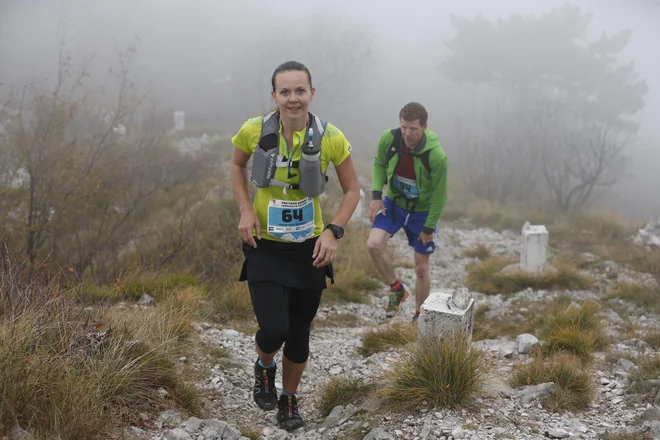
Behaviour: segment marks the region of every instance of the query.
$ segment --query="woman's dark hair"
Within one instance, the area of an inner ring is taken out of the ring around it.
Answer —
[[[275,83],[276,75],[283,72],[288,71],[304,71],[307,75],[310,88],[312,87],[312,83],[311,74],[307,67],[301,63],[294,61],[288,61],[283,63],[277,67],[273,73],[272,78],[272,87],[275,92]]]

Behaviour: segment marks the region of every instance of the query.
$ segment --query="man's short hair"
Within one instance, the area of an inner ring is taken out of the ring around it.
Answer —
[[[399,118],[409,122],[413,122],[418,119],[421,125],[426,125],[428,118],[428,114],[424,106],[419,103],[415,102],[410,102],[403,107],[400,112]]]

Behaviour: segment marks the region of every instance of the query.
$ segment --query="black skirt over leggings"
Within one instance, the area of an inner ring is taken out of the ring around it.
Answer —
[[[327,287],[326,276],[334,283],[334,273],[332,264],[319,268],[314,268],[312,255],[317,238],[310,239],[302,243],[284,243],[266,239],[258,240],[256,249],[243,242],[244,262],[239,281],[247,281],[253,306],[259,327],[256,336],[256,343],[264,353],[274,353],[284,345],[284,356],[291,361],[297,363],[304,363],[309,355],[309,340],[311,323],[319,307],[322,291]]]

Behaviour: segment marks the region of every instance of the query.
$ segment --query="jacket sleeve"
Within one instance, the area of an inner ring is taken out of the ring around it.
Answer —
[[[448,161],[446,156],[442,155],[439,161],[435,161],[431,166],[431,174],[433,190],[431,205],[427,219],[422,230],[426,233],[430,233],[434,232],[447,200],[447,187]]]
[[[377,149],[376,155],[374,156],[372,168],[372,200],[381,200],[383,189],[387,175],[387,152],[390,146],[392,136],[390,131],[386,130],[381,136]],[[388,142],[388,137],[390,138]]]

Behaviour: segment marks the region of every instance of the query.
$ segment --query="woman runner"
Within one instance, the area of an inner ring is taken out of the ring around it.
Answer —
[[[272,98],[278,108],[275,112],[247,120],[232,139],[234,148],[231,166],[232,185],[240,210],[239,233],[242,240],[245,259],[239,281],[247,281],[253,307],[259,328],[255,335],[257,358],[254,365],[255,379],[253,393],[255,403],[264,410],[278,409],[277,419],[281,428],[291,431],[304,425],[298,410],[296,393],[309,356],[310,326],[318,308],[327,277],[334,283],[332,263],[336,256],[337,242],[343,235],[343,228],[352,215],[359,201],[359,184],[351,156],[351,147],[344,135],[338,128],[308,112],[308,107],[315,94],[309,70],[301,63],[289,61],[276,68],[272,76]],[[318,193],[319,177],[324,181],[330,161],[334,166],[344,194],[338,210],[329,224],[324,226],[318,194],[310,197],[304,194]],[[321,144],[319,166],[310,173],[302,162],[302,152],[315,141]],[[279,400],[275,384],[276,364],[274,357],[283,345],[282,390]],[[247,162],[254,154],[250,179],[258,185],[254,203],[250,202],[247,183]],[[277,154],[277,166],[265,159],[272,148]]]

